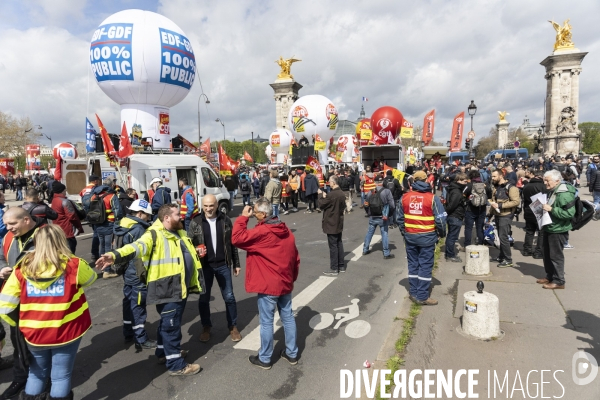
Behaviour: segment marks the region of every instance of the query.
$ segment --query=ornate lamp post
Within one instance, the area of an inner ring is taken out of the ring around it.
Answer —
[[[225,126],[223,121],[218,118],[214,121],[217,122],[218,122],[222,125],[223,129],[223,135],[224,133],[223,142],[223,149],[225,149],[225,145],[224,141],[226,140],[225,137]]]

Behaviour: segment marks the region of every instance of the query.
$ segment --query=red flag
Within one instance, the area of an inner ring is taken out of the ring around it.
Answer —
[[[422,141],[424,141],[426,145],[430,145],[429,144],[433,139],[434,135],[435,117],[435,108],[425,115],[423,125]]]
[[[61,168],[62,170],[62,160],[60,154],[60,152],[55,152],[57,157],[55,158],[56,160],[56,165],[54,173],[54,179],[58,181],[60,181],[62,177]]]
[[[210,139],[208,139],[203,143],[202,143],[200,147],[200,151],[203,152],[208,155],[209,154],[211,153],[210,144]]]
[[[243,159],[250,162],[253,162],[253,160],[251,156],[249,155],[247,151],[244,151],[244,155]]]
[[[188,140],[179,134],[178,136],[176,137],[182,141],[183,149],[184,153],[196,153],[198,152],[198,148],[192,143]]]
[[[219,163],[220,167],[219,168],[221,174],[226,175],[230,175],[234,172],[237,167],[237,163],[230,158],[225,152],[220,143],[218,149]]]
[[[126,158],[133,154],[134,154],[129,138],[125,122],[123,123],[120,140],[118,155],[119,158],[122,159]]]
[[[112,163],[114,157],[116,153],[111,140],[110,139],[108,133],[99,117],[95,113],[100,130],[100,134],[102,141],[105,155],[108,161]]]
[[[307,168],[311,168],[316,171],[318,172],[322,172],[322,170],[321,166],[316,158],[312,156],[309,156],[307,160],[306,166]]]
[[[453,152],[461,150],[463,131],[464,125],[464,111],[454,116],[453,126],[451,136],[451,142],[450,151]]]

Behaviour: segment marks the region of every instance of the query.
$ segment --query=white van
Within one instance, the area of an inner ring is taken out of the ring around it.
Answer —
[[[219,210],[226,214],[229,210],[229,193],[218,176],[209,165],[196,155],[176,153],[159,153],[157,154],[135,154],[129,157],[126,167],[121,167],[118,172],[115,167],[111,167],[103,154],[93,154],[86,160],[71,160],[63,162],[62,171],[62,181],[66,185],[69,198],[79,200],[79,193],[87,183],[88,175],[93,174],[102,178],[113,177],[123,189],[132,188],[136,190],[140,199],[146,193],[153,178],[160,177],[163,181],[163,185],[171,189],[171,195],[174,203],[181,195],[177,180],[183,177],[187,178],[189,184],[197,195],[199,208],[201,208],[201,197],[206,194],[213,194],[217,198]]]

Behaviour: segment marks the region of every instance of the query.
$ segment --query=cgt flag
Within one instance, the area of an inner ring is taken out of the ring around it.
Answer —
[[[120,139],[119,150],[117,155],[121,159],[127,158],[134,153],[130,142],[125,121],[123,124]]]
[[[231,175],[236,171],[234,170],[238,167],[238,163],[232,160],[225,152],[220,143],[218,147],[219,168],[220,174],[225,175]]]
[[[101,135],[100,135],[102,140],[104,151],[107,161],[112,165],[114,165],[114,159],[116,152],[111,141],[107,131],[104,126],[102,122],[97,114],[95,114],[97,119]]]
[[[451,141],[450,152],[461,151],[461,146],[463,133],[464,123],[464,111],[458,114],[454,117],[452,130],[451,137]]]
[[[423,125],[422,141],[424,142],[427,147],[433,139],[434,135],[435,117],[435,109],[433,109],[425,115]]]
[[[196,153],[198,152],[198,148],[192,143],[188,140],[179,134],[178,136],[177,134],[177,138],[181,140],[183,147],[183,151],[186,153]]]
[[[210,139],[208,139],[203,143],[202,143],[200,147],[200,151],[201,153],[205,153],[207,155],[211,153],[210,144]]]
[[[244,154],[243,159],[249,162],[253,162],[253,159],[252,158],[247,151],[244,151]]]
[[[306,168],[310,168],[320,173],[322,172],[322,168],[318,161],[315,157],[311,156],[309,156],[306,163]]]
[[[400,137],[403,139],[409,139],[413,138],[413,123],[403,119],[401,126],[400,133]]]

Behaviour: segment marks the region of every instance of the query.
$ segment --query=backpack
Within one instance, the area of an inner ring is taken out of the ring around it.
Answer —
[[[471,205],[475,207],[479,207],[486,206],[488,202],[486,191],[485,184],[480,182],[476,182],[472,184],[472,189],[470,199]]]
[[[93,225],[98,224],[103,224],[106,220],[106,208],[103,199],[110,194],[106,193],[103,195],[99,195],[95,194],[91,196],[89,205],[89,209],[87,213],[87,219],[89,223]]]
[[[561,165],[555,165],[554,164],[553,169],[557,170],[562,173],[566,172],[567,168],[567,166],[563,164],[559,164]]]
[[[248,180],[243,180],[240,185],[241,192],[242,191],[250,191],[250,186]]]
[[[594,204],[587,201],[582,201],[577,195],[573,201],[561,207],[565,211],[571,208],[571,207],[575,207],[575,214],[571,221],[572,227],[571,231],[575,231],[580,229],[584,226],[591,220],[595,213],[595,208]]]
[[[375,217],[379,217],[383,215],[383,202],[380,195],[380,192],[376,191],[373,191],[369,199],[369,207],[370,215]]]
[[[69,201],[73,207],[74,210],[80,220],[84,220],[85,219],[87,214],[86,213],[82,206],[81,206],[75,202],[67,199],[67,201]]]
[[[137,276],[143,284],[147,284],[147,270],[141,258],[137,257],[132,260],[136,269],[136,274]],[[121,263],[116,263],[111,267],[118,275],[124,275],[130,262],[129,261]],[[153,245],[150,250],[150,257],[148,261],[149,266],[152,259],[152,255],[154,248],[154,243],[156,242],[157,234],[155,230],[150,230]],[[124,234],[120,236],[116,236],[115,243],[113,247],[114,249],[118,249],[124,246],[123,241]]]

